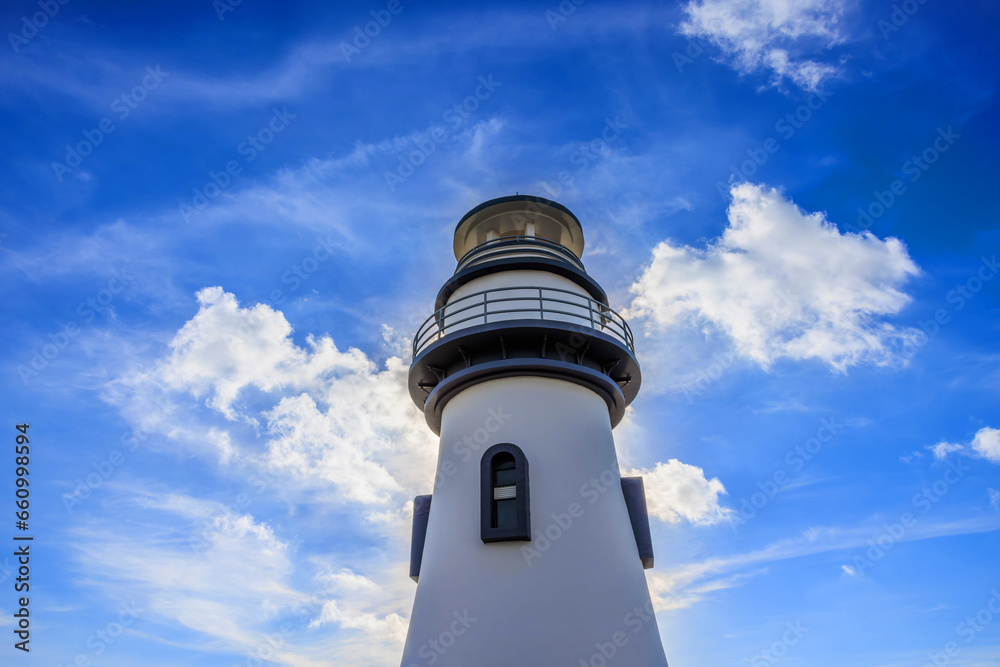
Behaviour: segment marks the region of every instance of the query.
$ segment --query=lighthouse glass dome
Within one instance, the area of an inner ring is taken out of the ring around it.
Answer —
[[[460,262],[474,250],[507,240],[519,240],[530,243],[558,245],[570,251],[577,261],[583,255],[584,239],[581,224],[574,214],[558,203],[540,198],[520,195],[490,200],[469,211],[459,223],[454,236],[454,251],[456,259]]]

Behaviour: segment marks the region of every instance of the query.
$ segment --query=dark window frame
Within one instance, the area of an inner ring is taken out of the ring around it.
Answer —
[[[530,541],[530,509],[528,463],[521,449],[512,443],[499,443],[488,448],[481,459],[481,538],[484,543],[511,541]],[[493,527],[494,505],[494,458],[505,453],[513,456],[515,467],[516,506],[514,526]]]

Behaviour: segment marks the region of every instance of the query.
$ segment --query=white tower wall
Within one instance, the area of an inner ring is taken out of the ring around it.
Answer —
[[[552,272],[535,270],[512,270],[489,274],[471,280],[460,287],[447,299],[449,303],[469,294],[486,290],[521,286],[542,287],[548,287],[566,290],[588,297],[588,293],[574,281]]]
[[[666,664],[643,571],[620,486],[620,476],[607,405],[593,391],[563,380],[527,377],[491,380],[465,390],[450,401],[443,411],[438,469],[423,553],[423,561],[402,666],[431,665],[463,667],[586,665],[602,665],[601,658],[621,667],[654,667]],[[531,542],[482,543],[480,535],[480,462],[484,451],[495,443],[513,443],[522,449],[529,464]]]

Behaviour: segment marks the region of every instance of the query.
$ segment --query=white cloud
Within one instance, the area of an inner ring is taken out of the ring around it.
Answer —
[[[642,476],[649,516],[671,523],[678,523],[683,519],[697,525],[710,525],[726,520],[732,511],[719,505],[719,496],[726,493],[724,486],[717,478],[706,479],[703,469],[671,459],[666,463],[658,462],[652,470],[638,469],[623,471],[623,476]]]
[[[988,492],[991,506],[994,509],[1000,510],[1000,491],[996,490],[992,488],[988,488]]]
[[[849,4],[849,0],[691,0],[683,7],[688,17],[679,27],[682,34],[707,40],[720,48],[736,70],[744,74],[766,69],[772,71],[776,82],[785,77],[806,90],[817,90],[825,79],[837,75],[838,67],[800,56],[800,52],[827,49],[846,40],[838,25]]]
[[[128,507],[146,517],[156,517],[157,524],[144,525],[124,520],[113,528],[99,523],[83,526],[76,531],[84,573],[104,573],[110,586],[141,598],[139,606],[149,609],[150,614],[168,618],[194,631],[211,633],[234,648],[251,644],[256,640],[249,619],[265,598],[288,605],[298,597],[286,584],[292,568],[287,544],[276,538],[269,525],[255,521],[251,516],[232,513],[220,504],[184,496],[156,494],[145,491],[141,495],[118,490],[119,507]]]
[[[219,462],[224,465],[229,463],[232,459],[235,450],[232,443],[230,435],[227,431],[222,430],[212,427],[207,433],[205,439],[218,450]]]
[[[932,446],[927,446],[934,454],[935,458],[940,460],[945,458],[952,453],[957,453],[967,456],[985,459],[995,463],[1000,463],[1000,429],[989,427],[983,427],[976,432],[971,442],[967,444],[949,443],[944,441]]]
[[[382,641],[392,642],[401,646],[405,639],[408,620],[396,613],[379,614],[375,612],[364,610],[364,602],[380,595],[383,588],[371,580],[346,568],[340,570],[321,575],[317,578],[325,583],[324,589],[335,597],[324,602],[319,614],[309,623],[309,628],[316,628],[332,623],[337,624],[344,628],[361,631],[366,636]],[[358,600],[363,601],[359,606]]]
[[[451,11],[439,18],[438,28],[412,33],[391,28],[393,39],[378,38],[348,61],[340,45],[354,40],[352,29],[372,19],[368,12],[360,11],[330,32],[295,44],[260,67],[256,62],[224,73],[189,68],[169,58],[162,62],[162,69],[168,73],[161,88],[157,88],[145,107],[161,104],[172,111],[179,108],[200,113],[205,109],[260,108],[273,103],[295,103],[323,88],[337,86],[342,72],[359,68],[396,68],[399,62],[413,61],[448,53],[467,58],[491,48],[504,48],[511,57],[526,59],[574,45],[592,45],[594,41],[615,38],[631,39],[647,25],[666,21],[666,10],[648,7],[627,12],[610,10],[581,13],[560,27],[560,40],[539,39],[551,31],[533,8],[515,9],[507,7],[490,10],[478,8],[464,11]],[[145,72],[142,68],[159,64],[145,49],[129,50],[114,47],[96,48],[91,43],[62,39],[58,44],[30,45],[33,67],[0,69],[0,81],[5,89],[54,90],[106,114],[109,101],[138,84]]]
[[[236,418],[232,405],[241,391],[249,387],[255,387],[265,392],[316,383],[322,375],[370,371],[371,363],[358,349],[340,353],[328,337],[319,341],[308,338],[309,352],[297,347],[291,340],[292,328],[283,315],[263,303],[247,309],[240,308],[234,296],[215,286],[200,290],[197,296],[200,308],[197,314],[180,329],[170,344],[172,353],[162,369],[162,378],[170,388],[187,390],[196,395],[210,394],[209,404],[230,419]]]
[[[702,557],[687,562],[671,563],[645,572],[656,610],[678,609],[689,607],[709,597],[712,592],[741,585],[749,579],[768,573],[770,564],[800,557],[858,549],[862,551],[868,548],[873,533],[883,530],[884,518],[876,515],[867,522],[846,527],[811,527],[794,536],[776,541],[750,552]],[[1000,522],[992,516],[931,523],[923,520],[907,530],[900,540],[906,542],[960,535],[1000,531]],[[859,576],[864,573],[849,565],[843,571],[849,575],[848,567]]]
[[[631,289],[634,296],[626,315],[646,324],[647,336],[681,328],[699,327],[706,332],[721,332],[732,342],[736,354],[767,368],[777,360],[819,360],[841,373],[851,366],[866,363],[884,366],[900,362],[899,349],[919,335],[915,329],[898,329],[881,318],[899,313],[911,299],[902,289],[908,280],[919,272],[902,242],[894,238],[881,240],[869,233],[843,234],[821,213],[806,213],[775,190],[744,182],[732,187],[727,229],[702,250],[663,241],[654,248],[652,262]]]
[[[302,394],[298,396],[283,398],[276,408],[268,414],[269,431],[275,436],[269,443],[269,462],[274,470],[290,470],[300,476],[326,480],[336,485],[347,499],[369,504],[387,502],[387,494],[401,491],[401,487],[384,466],[371,458],[378,448],[384,451],[395,445],[380,433],[377,425],[368,420],[358,420],[356,411],[352,410],[358,401],[347,401],[327,411],[322,410],[310,395]],[[342,393],[335,392],[346,398],[353,398]],[[352,421],[358,428],[352,429]]]
[[[844,564],[841,567],[844,573],[848,575],[853,577],[860,576],[856,569],[852,566]]]
[[[819,91],[823,81],[836,75],[838,71],[837,67],[812,61],[798,62],[791,60],[787,52],[782,49],[773,49],[764,56],[763,64],[773,71],[778,79],[787,78],[806,90]]]
[[[655,569],[646,571],[647,581],[654,606],[657,611],[675,610],[688,608],[706,599],[714,592],[736,587],[750,579],[766,572],[766,567],[749,572],[703,578],[704,572],[685,571],[681,572],[674,571],[666,573]]]
[[[254,465],[280,477],[289,476],[300,488],[317,489],[334,485],[339,501],[373,504],[400,503],[426,487],[433,474],[435,439],[406,391],[407,365],[397,357],[389,357],[381,367],[357,349],[339,350],[331,338],[307,336],[305,348],[292,341],[292,327],[281,313],[263,304],[242,308],[234,296],[215,286],[198,292],[199,310],[170,341],[170,353],[149,370],[129,377],[115,387],[118,402],[149,403],[148,391],[164,391],[169,395],[188,394],[205,399],[205,406],[231,422],[248,425],[264,437],[264,451],[254,442],[241,442],[223,427],[211,426],[206,432],[165,423],[161,429],[174,437],[207,440],[223,465],[233,463]]]
[[[936,459],[940,460],[946,458],[950,452],[960,451],[965,448],[961,445],[942,441],[936,445],[930,446],[928,447],[933,453]]]
[[[324,603],[320,616],[310,623],[310,628],[320,627],[328,623],[335,623],[345,628],[362,631],[365,636],[384,641],[394,641],[401,646],[405,640],[407,629],[407,619],[395,613],[380,616],[374,613],[361,611],[351,604],[336,600],[330,600]]]
[[[271,525],[217,503],[175,493],[117,486],[114,508],[119,514],[83,524],[73,531],[80,565],[88,584],[107,588],[108,598],[134,600],[143,617],[183,630],[173,638],[203,652],[244,655],[265,646],[271,663],[301,667],[335,664],[383,665],[399,656],[405,636],[406,619],[398,612],[410,601],[396,596],[393,586],[385,586],[348,568],[333,570],[299,555],[294,546],[279,538]],[[378,571],[381,579],[398,577],[398,571]],[[319,568],[315,577],[303,576]],[[314,632],[320,625],[335,626]],[[302,580],[311,581],[304,586],[294,582]]]
[[[980,456],[996,463],[1000,463],[1000,429],[984,427],[976,433],[972,442],[972,449]]]

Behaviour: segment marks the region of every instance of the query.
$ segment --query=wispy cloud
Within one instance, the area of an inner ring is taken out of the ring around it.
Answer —
[[[300,557],[293,546],[276,535],[273,526],[217,503],[150,487],[116,487],[115,528],[106,523],[111,517],[86,522],[74,531],[79,566],[87,583],[117,597],[132,597],[143,616],[171,629],[177,640],[203,652],[252,655],[284,665],[303,667],[323,664],[339,655],[355,664],[382,665],[401,650],[405,621],[393,590],[347,568],[332,569]],[[358,655],[355,648],[360,638],[368,653]],[[314,630],[325,623],[334,626],[321,632]],[[385,580],[387,573],[376,569],[375,573]]]
[[[343,45],[354,46],[354,28],[372,20],[367,11],[358,11],[356,21],[286,47],[265,66],[228,63],[216,68],[190,66],[182,54],[151,55],[141,49],[126,50],[93,44],[87,31],[44,47],[32,45],[24,51],[34,59],[33,67],[20,67],[11,59],[0,65],[0,83],[37,95],[41,90],[58,94],[94,111],[106,111],[113,100],[137,85],[145,67],[159,65],[169,73],[169,83],[157,92],[157,109],[178,112],[185,108],[225,110],[293,102],[326,89],[336,80],[355,71],[400,68],[400,64],[443,55],[502,52],[507,60],[527,59],[541,52],[583,47],[630,38],[653,24],[665,24],[668,14],[664,11],[636,5],[624,11],[594,7],[581,12],[562,27],[556,39],[542,11],[501,8],[473,12],[457,9],[427,20],[432,23],[415,32],[402,15],[389,25],[356,56],[346,57]]]
[[[763,70],[771,72],[773,84],[788,79],[803,89],[817,91],[825,80],[838,74],[839,66],[803,54],[816,54],[846,40],[840,20],[854,5],[848,0],[801,0],[793,3],[782,0],[690,0],[683,6],[688,18],[679,27],[683,34],[708,40],[720,48],[726,58],[737,71],[746,74]]]
[[[647,576],[657,609],[674,609],[687,607],[707,599],[711,592],[740,585],[750,578],[767,574],[769,565],[786,560],[867,547],[869,540],[883,530],[879,519],[874,519],[866,523],[848,528],[815,526],[803,531],[797,536],[776,541],[754,551],[726,556],[708,557],[692,562],[648,571]],[[910,527],[895,541],[908,542],[1000,530],[1000,520],[992,516],[932,522],[921,521]],[[854,568],[848,566],[842,570],[849,575]]]

